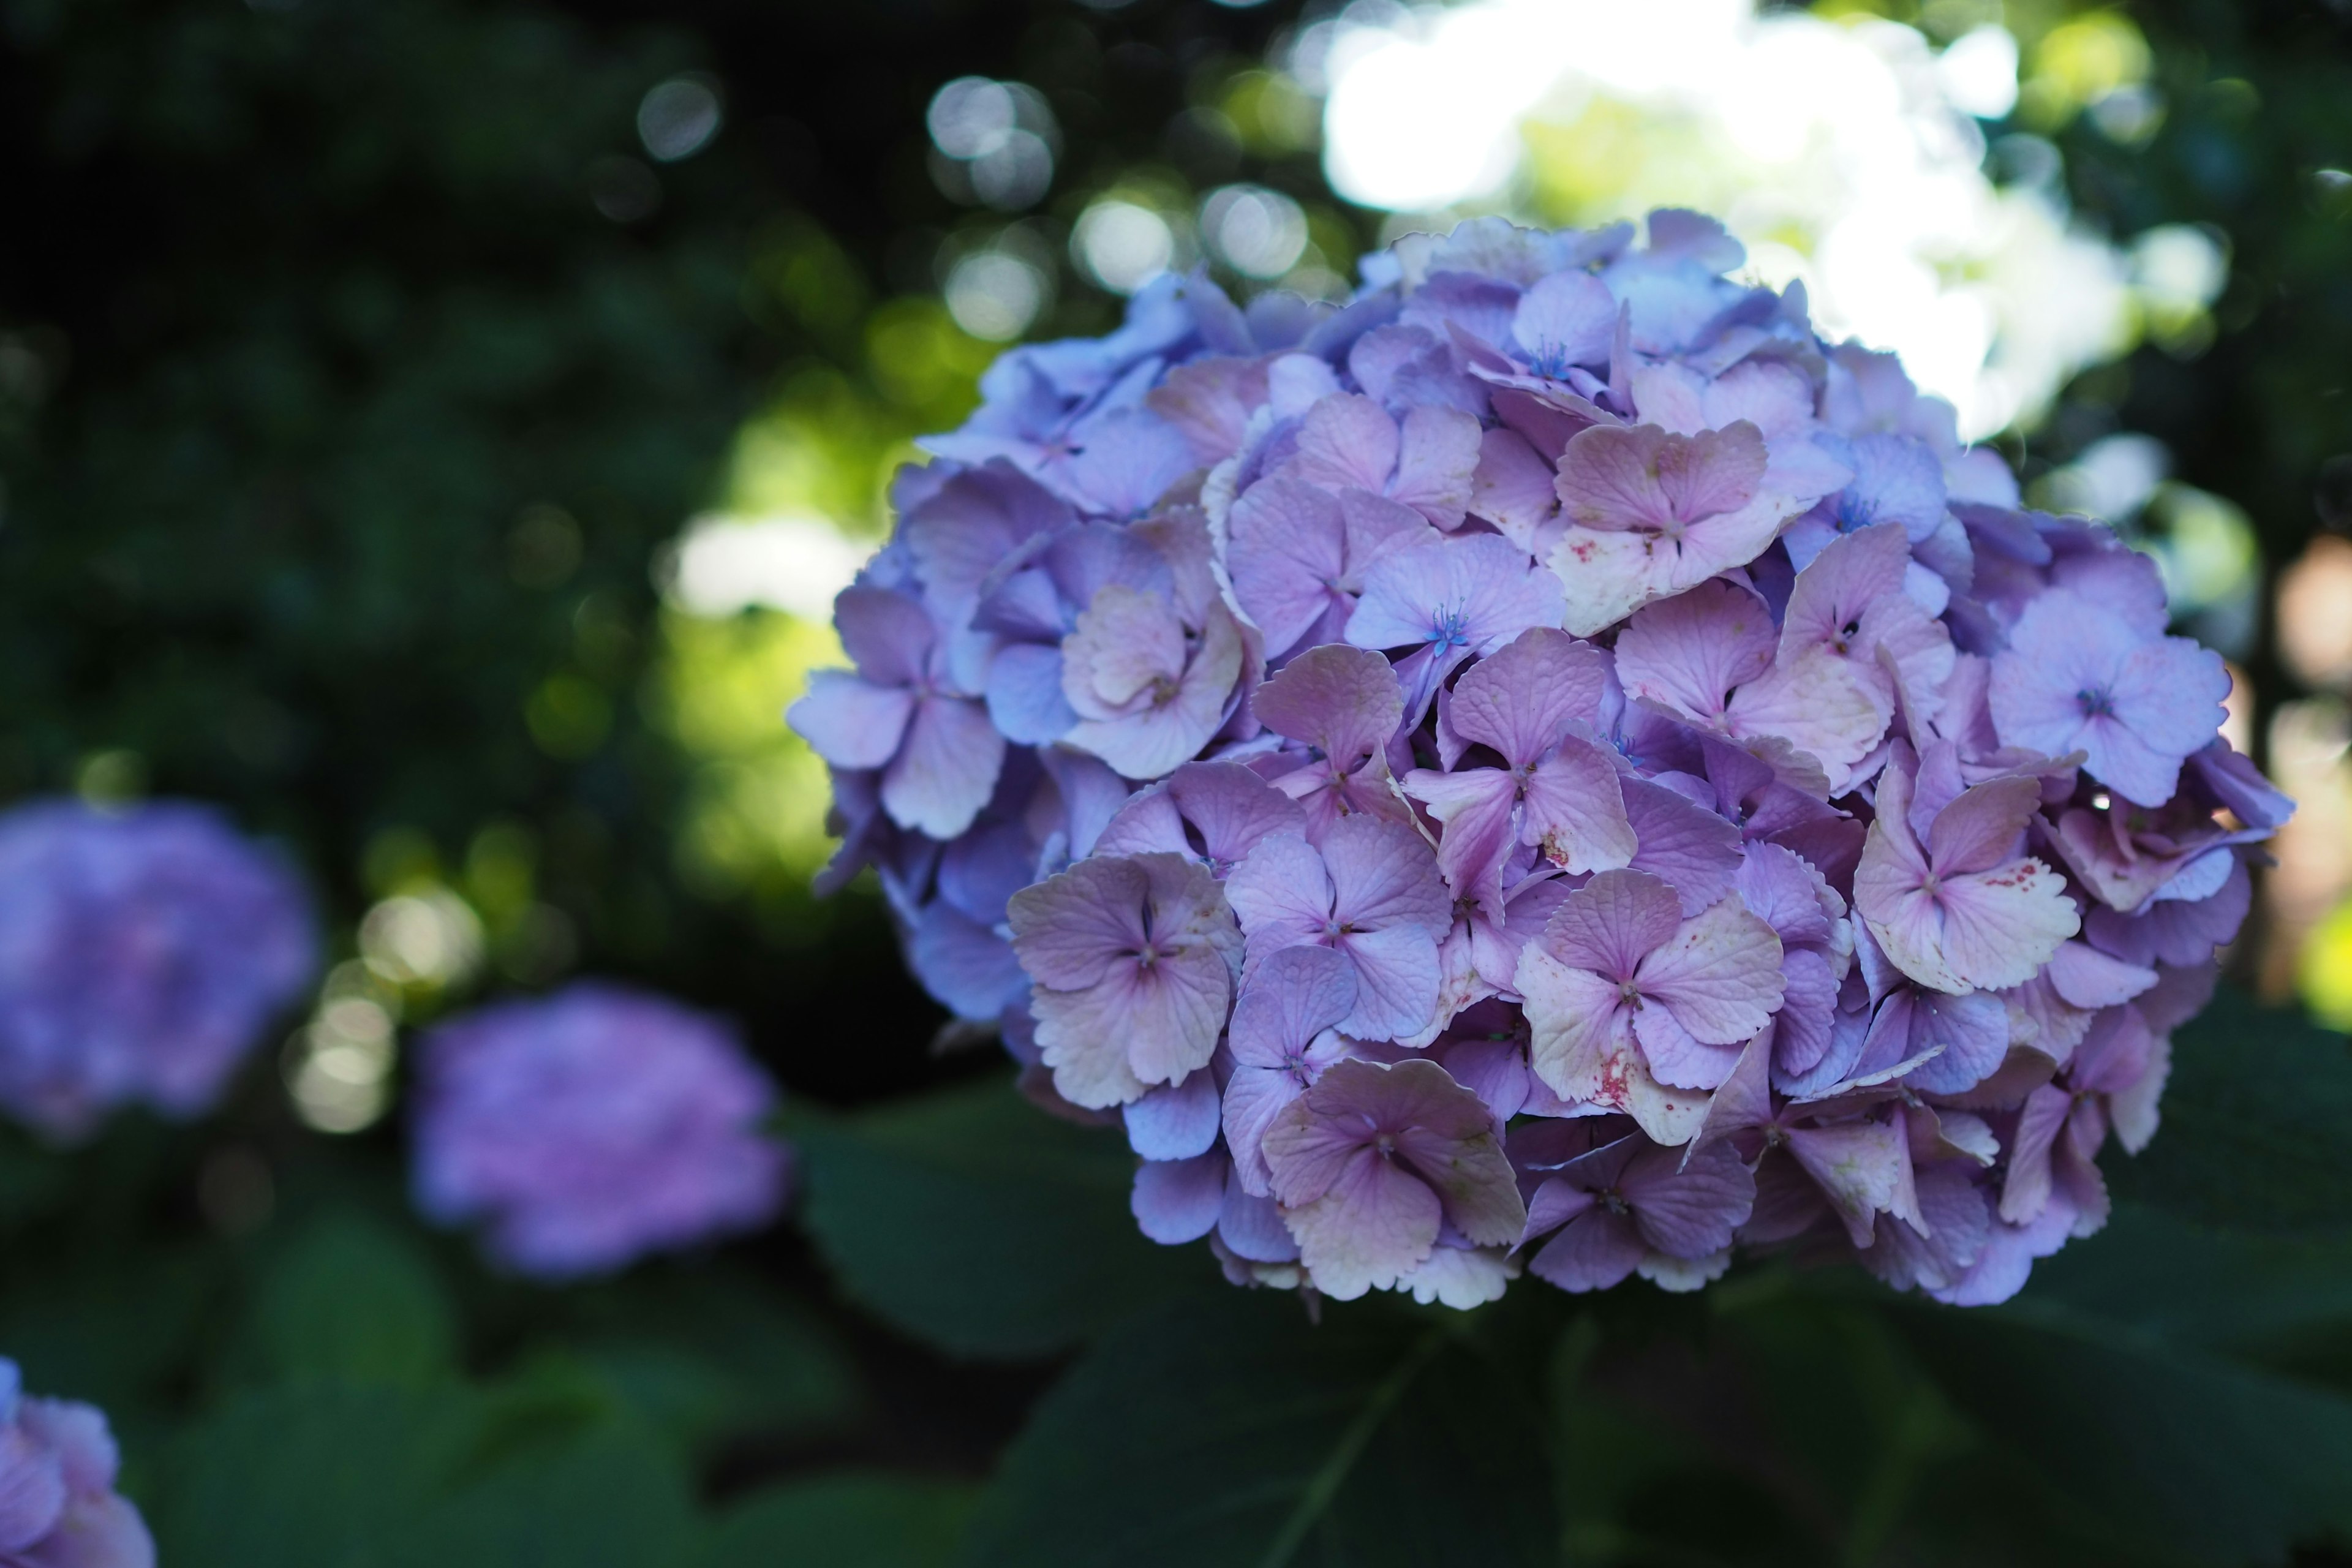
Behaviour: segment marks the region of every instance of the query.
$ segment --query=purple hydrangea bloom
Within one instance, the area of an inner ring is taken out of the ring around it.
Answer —
[[[2025,511],[1999,453],[1961,444],[1951,407],[1917,391],[1894,356],[1820,336],[1802,297],[1738,283],[1742,247],[1711,218],[1661,211],[1647,225],[1545,235],[1485,218],[1365,258],[1358,298],[1337,309],[1265,295],[1244,310],[1197,276],[1147,288],[1111,337],[1013,350],[987,375],[982,409],[897,483],[899,531],[841,606],[856,671],[822,676],[794,718],[834,765],[844,848],[827,879],[875,868],[923,984],[964,1018],[1001,1027],[1027,1094],[1061,1116],[1120,1123],[1139,1161],[1131,1205],[1144,1234],[1171,1245],[1204,1240],[1236,1282],[1476,1305],[1527,1274],[1561,1289],[1703,1286],[1745,1248],[1857,1260],[1891,1286],[1962,1304],[1998,1300],[2107,1211],[2098,1159],[2153,1136],[2174,1031],[2202,1005],[2251,899],[2247,865],[2293,807],[2218,735],[2228,679],[2217,657],[2174,635],[2156,568],[2097,523]],[[947,747],[916,736],[923,716],[991,731]]]
[[[0,1561],[27,1568],[152,1568],[157,1557],[152,1538],[137,1507],[115,1491],[119,1454],[105,1415],[86,1403],[24,1395],[16,1363],[0,1357]]]
[[[113,1107],[135,1102],[179,1118],[207,1110],[270,1020],[294,1000],[316,971],[317,951],[310,905],[299,880],[278,858],[241,837],[208,807],[163,802],[115,811],[50,800],[19,807],[0,817],[0,1101],[12,1114],[55,1138],[80,1137]]]
[[[436,1026],[425,1039],[414,1109],[414,1189],[419,1207],[438,1223],[481,1223],[486,1250],[503,1266],[537,1278],[557,1279],[614,1270],[644,1255],[766,1225],[782,1205],[790,1163],[786,1149],[760,1128],[776,1106],[775,1089],[723,1024],[658,996],[584,981],[543,999],[497,1003]]]

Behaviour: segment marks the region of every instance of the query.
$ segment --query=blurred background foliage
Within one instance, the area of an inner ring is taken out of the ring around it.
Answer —
[[[1741,67],[1814,118],[1676,98],[1675,79],[1752,24],[1738,4],[1659,9],[1661,35],[1556,0],[1562,52],[1494,50],[1449,78],[1434,67],[1500,5],[883,0],[856,5],[399,0],[0,0],[0,795],[202,796],[294,847],[322,899],[334,964],[218,1116],[187,1128],[129,1119],[76,1151],[0,1142],[0,1342],[37,1388],[107,1404],[170,1563],[1284,1563],[1491,1562],[2273,1562],[2352,1527],[2352,1200],[2340,1171],[2352,1106],[2342,1038],[2234,1004],[2193,1037],[2212,1063],[2303,1062],[2305,1104],[2284,1131],[2185,1066],[2134,1207],[1980,1325],[1766,1269],[1687,1304],[1639,1289],[1589,1305],[1534,1295],[1451,1326],[1400,1308],[1331,1314],[1316,1337],[1285,1301],[1190,1296],[1210,1263],[1143,1245],[1125,1219],[1126,1153],[1014,1105],[984,1058],[934,1053],[940,1015],[902,974],[875,895],[808,896],[825,853],[824,772],[779,721],[807,669],[837,659],[825,605],[887,526],[886,485],[916,435],[956,423],[1003,343],[1105,329],[1145,276],[1197,264],[1231,288],[1342,294],[1360,249],[1474,212],[1587,223],[1764,186],[1775,200],[1732,213],[1764,276],[1805,279],[1830,319],[1944,333],[1905,343],[2046,504],[2106,514],[2159,557],[2189,625],[2234,660],[2238,737],[2304,803],[2235,963],[2242,986],[2352,1028],[2352,802],[2344,773],[2352,639],[2352,9],[2330,1],[1826,0],[1781,53]],[[733,1016],[795,1099],[805,1226],[564,1293],[505,1281],[408,1216],[400,1188],[401,1039],[452,1005],[584,972],[624,974]],[[1392,108],[1455,127],[1422,188],[1364,185],[1409,163],[1346,105],[1400,69]],[[1948,125],[1893,175],[1856,163],[1848,112]],[[1454,1475],[1430,1430],[1507,1435],[1517,1470]],[[1898,233],[1902,190],[1958,198]],[[2290,1192],[2293,1235],[2245,1234]],[[2018,1498],[2008,1524],[1963,1501]]]

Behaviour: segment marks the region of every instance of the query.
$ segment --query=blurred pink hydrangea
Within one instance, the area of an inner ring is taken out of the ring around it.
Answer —
[[[773,1086],[721,1023],[662,998],[598,983],[578,983],[546,999],[494,1004],[436,1027],[425,1041],[414,1111],[414,1188],[420,1209],[438,1223],[481,1223],[486,1250],[502,1265],[537,1278],[562,1279],[615,1270],[645,1254],[763,1226],[780,1208],[789,1171],[788,1151],[761,1129],[777,1104]]]
[[[2013,1294],[2035,1258],[2105,1222],[2099,1150],[2152,1136],[2174,1029],[2200,1008],[2247,905],[2247,859],[2292,809],[2219,735],[2230,677],[2217,656],[2173,635],[2156,567],[2094,521],[2021,510],[2013,477],[1887,355],[1818,335],[1802,295],[1736,282],[1742,249],[1710,218],[1660,211],[1639,246],[1631,226],[1540,234],[1485,218],[1365,258],[1356,297],[1336,309],[1270,293],[1240,309],[1203,276],[1161,278],[1109,337],[1014,349],[983,378],[982,408],[895,482],[899,528],[838,607],[856,671],[819,675],[790,720],[833,767],[841,850],[825,885],[874,868],[931,994],[965,1019],[999,1026],[1034,1099],[1080,1119],[1118,1115],[1139,1156],[1134,1213],[1156,1241],[1209,1240],[1235,1280],[1476,1304],[1525,1271],[1570,1291],[1643,1277],[1684,1290],[1718,1276],[1740,1247],[1856,1258],[1893,1285],[1971,1304]]]

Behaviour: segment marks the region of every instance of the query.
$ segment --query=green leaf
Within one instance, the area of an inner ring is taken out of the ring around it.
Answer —
[[[547,1418],[519,1433],[512,1401],[447,1384],[430,1388],[310,1381],[241,1394],[184,1430],[163,1458],[149,1511],[164,1563],[238,1568],[658,1568],[683,1563],[694,1544],[691,1498],[673,1455],[650,1434],[621,1423],[584,1426]]]
[[[687,1482],[672,1453],[644,1432],[606,1426],[553,1450],[517,1458],[478,1483],[456,1491],[414,1522],[383,1561],[402,1568],[657,1568],[686,1563],[695,1543],[697,1523]]]
[[[2242,1235],[2210,1229],[2140,1205],[2118,1202],[2105,1228],[2037,1264],[2020,1302],[2028,1308],[2049,1304],[2176,1343],[2260,1355],[2288,1337],[2352,1321],[2352,1238],[2308,1239]]]
[[[1500,1318],[1416,1311],[1387,1300],[1328,1305],[1318,1326],[1297,1299],[1238,1292],[1168,1305],[1100,1340],[1042,1403],[982,1502],[967,1563],[973,1568],[1178,1568],[1463,1563],[1491,1568],[1556,1562],[1559,1546],[1539,1421],[1524,1394],[1527,1370],[1516,1357],[1495,1354],[1478,1331]]]
[[[164,1455],[149,1513],[163,1563],[220,1568],[373,1568],[387,1561],[386,1547],[446,1490],[476,1441],[480,1416],[478,1400],[462,1390],[338,1385],[316,1383],[244,1394],[185,1431]]]
[[[453,1310],[432,1263],[419,1247],[382,1224],[350,1212],[328,1212],[299,1231],[266,1264],[247,1321],[243,1358],[247,1373],[264,1381],[310,1378],[421,1384],[446,1374],[454,1362]]]
[[[2169,1348],[2114,1324],[2051,1305],[1969,1311],[1906,1302],[1894,1316],[1946,1394],[2056,1500],[2147,1561],[2224,1564],[2280,1561],[2292,1545],[2328,1531],[2352,1530],[2352,1400],[2218,1359]]]
[[[2352,1045],[2343,1036],[2316,1028],[2297,1014],[2257,1007],[2235,991],[2223,990],[2204,1015],[2177,1033],[2158,1135],[2137,1158],[2110,1157],[2105,1163],[2115,1194],[2206,1224],[2267,1235],[2306,1236],[2352,1231]]]
[[[1203,1247],[1162,1248],[1140,1237],[1127,1205],[1135,1159],[1112,1130],[1079,1128],[1045,1115],[993,1079],[848,1118],[800,1114],[793,1122],[808,1171],[804,1221],[847,1292],[897,1326],[959,1355],[1013,1358],[1043,1355],[1066,1348],[1169,1292],[1214,1279],[1213,1261]]]
[[[773,1488],[737,1504],[719,1518],[696,1563],[701,1568],[949,1568],[963,1542],[976,1491],[968,1484],[879,1473],[844,1473]]]
[[[768,1437],[804,1438],[842,1428],[862,1415],[866,1403],[852,1355],[803,1304],[748,1272],[698,1268],[690,1273],[637,1272],[578,1300],[579,1331],[566,1335],[567,1353],[601,1380],[619,1405],[688,1447],[699,1447],[753,1430]]]

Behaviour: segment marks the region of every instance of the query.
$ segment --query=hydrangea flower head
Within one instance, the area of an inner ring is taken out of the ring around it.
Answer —
[[[1665,211],[1633,227],[1543,235],[1486,218],[1364,258],[1362,289],[1338,308],[1266,296],[1242,310],[1202,276],[1158,279],[1109,338],[1016,348],[983,379],[983,407],[898,481],[899,531],[840,604],[856,671],[822,676],[793,718],[834,765],[844,850],[828,878],[876,870],[919,974],[946,1006],[1002,1030],[1031,1094],[1070,1116],[1120,1122],[1139,1160],[1132,1209],[1155,1241],[1210,1244],[1235,1282],[1476,1305],[1528,1277],[1564,1289],[1703,1287],[1745,1248],[1858,1261],[1892,1286],[1971,1304],[2013,1294],[2036,1259],[2105,1219],[2099,1157],[2153,1137],[2173,1031],[2199,1006],[2249,904],[2248,860],[2293,809],[2219,735],[2229,677],[2216,656],[2173,634],[2156,570],[2098,523],[2026,511],[1997,453],[1960,446],[1950,409],[1916,391],[1893,356],[1821,337],[1801,296],[1738,283],[1742,248],[1710,218]],[[936,752],[912,739],[926,703],[992,732]],[[895,649],[863,646],[887,602]]]
[[[642,1255],[764,1226],[780,1207],[788,1172],[788,1152],[759,1128],[777,1102],[773,1087],[722,1024],[661,997],[585,981],[544,999],[496,1003],[437,1026],[425,1040],[414,1115],[414,1190],[419,1207],[437,1223],[481,1223],[486,1250],[503,1266],[537,1278],[562,1279],[617,1269]]]
[[[103,1412],[83,1403],[24,1395],[19,1370],[13,1361],[0,1357],[0,1559],[31,1568],[153,1568],[157,1557],[152,1537],[136,1506],[115,1491],[119,1451]]]
[[[316,971],[317,949],[309,901],[299,882],[280,858],[240,837],[209,808],[178,802],[102,811],[68,801],[42,801],[0,815],[0,1106],[48,1135],[68,1139],[86,1134],[110,1109],[135,1102],[180,1118],[207,1110],[272,1018],[293,1001]]]

